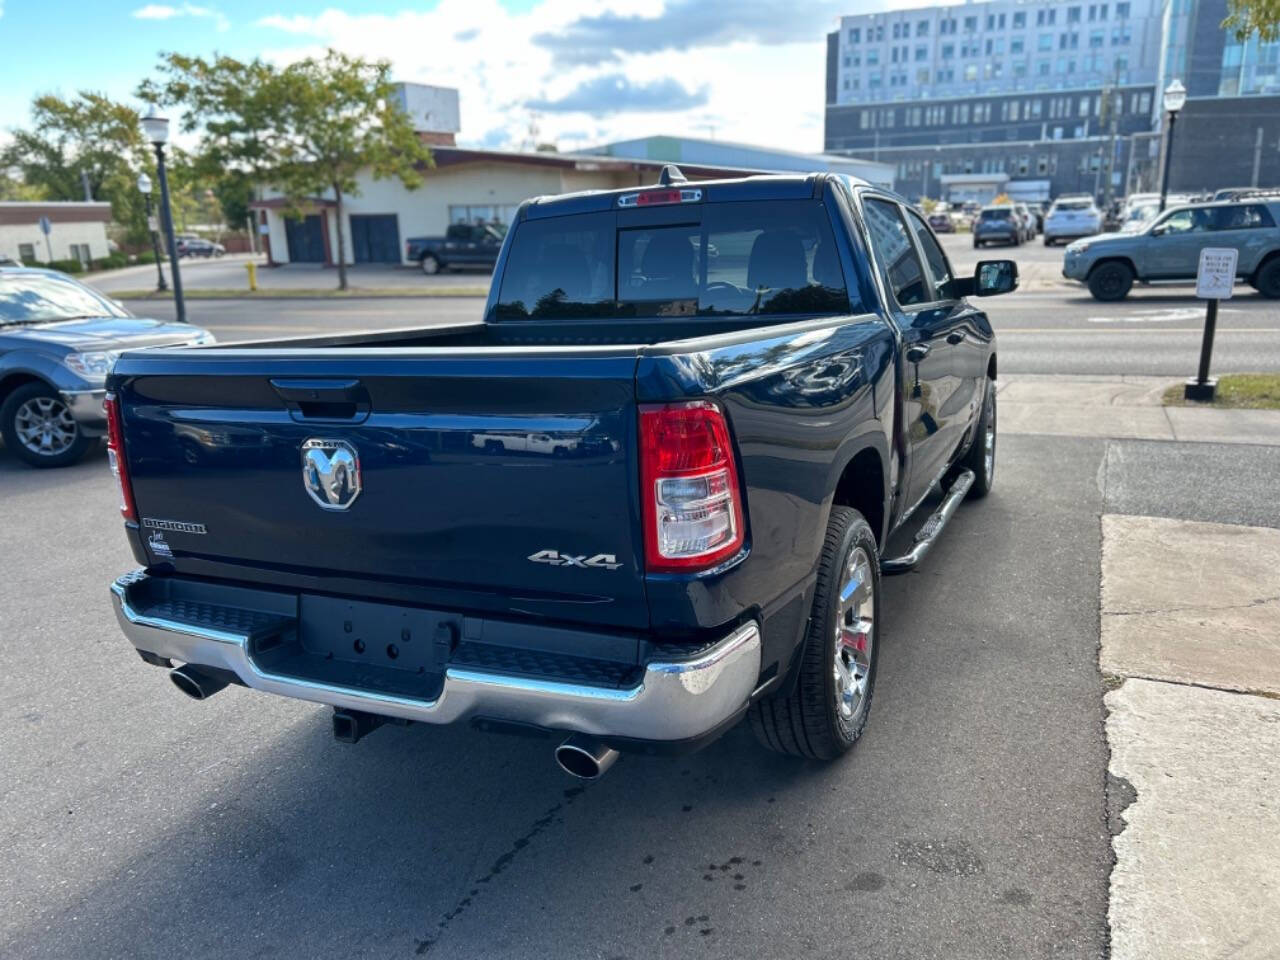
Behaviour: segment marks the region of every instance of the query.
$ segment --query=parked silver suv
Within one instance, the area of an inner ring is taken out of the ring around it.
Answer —
[[[1249,283],[1268,298],[1280,297],[1280,196],[1263,199],[1182,205],[1166,211],[1138,233],[1117,233],[1088,237],[1068,244],[1064,257],[1063,276],[1085,282],[1097,300],[1110,301],[1124,299],[1135,282],[1186,281],[1195,279],[1202,247],[1233,247],[1239,251],[1238,278]]]

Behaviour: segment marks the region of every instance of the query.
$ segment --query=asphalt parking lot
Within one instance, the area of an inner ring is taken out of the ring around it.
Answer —
[[[1097,667],[1098,471],[1105,443],[1010,437],[1002,443],[1000,485],[987,503],[966,508],[919,572],[887,582],[888,624],[871,730],[852,756],[829,767],[762,753],[743,727],[702,753],[680,760],[627,757],[600,783],[578,788],[553,767],[550,744],[429,727],[387,728],[354,747],[333,742],[326,709],[233,689],[204,704],[188,700],[135,656],[113,622],[105,584],[132,564],[115,519],[115,497],[102,455],[56,473],[29,471],[0,454],[3,525],[26,550],[5,551],[4,722],[0,745],[7,767],[1,828],[9,866],[0,878],[0,954],[24,958],[279,955],[494,957],[847,956],[855,934],[859,955],[883,957],[1097,957],[1104,944],[1108,842],[1101,789],[1105,760]]]

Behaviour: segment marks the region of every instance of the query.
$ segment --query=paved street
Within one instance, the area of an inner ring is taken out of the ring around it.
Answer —
[[[1064,288],[1059,291],[1020,292],[983,301],[998,332],[1001,370],[1011,373],[1190,375],[1195,372],[1203,328],[1203,305],[1188,293],[1142,289],[1120,304],[1099,304],[1081,289]],[[190,301],[187,311],[192,322],[209,327],[224,341],[294,336],[304,331],[366,330],[474,321],[482,316],[483,298],[400,298],[396,299],[230,300]],[[1218,372],[1280,370],[1280,302],[1264,300],[1250,288],[1238,288],[1236,297],[1220,309],[1213,367]],[[126,304],[139,315],[173,317],[173,304],[163,301],[139,301]]]

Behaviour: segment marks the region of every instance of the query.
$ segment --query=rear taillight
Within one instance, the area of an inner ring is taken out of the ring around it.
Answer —
[[[709,401],[640,407],[641,489],[646,565],[649,572],[688,572],[710,568],[741,550],[744,535],[739,487],[728,426],[721,409]]]
[[[119,485],[121,513],[126,521],[137,522],[137,516],[123,443],[123,425],[119,402],[114,394],[107,394],[104,403],[107,418],[108,436],[107,448],[110,468]]]

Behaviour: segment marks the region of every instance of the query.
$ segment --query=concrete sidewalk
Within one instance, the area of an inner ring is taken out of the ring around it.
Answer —
[[[1100,437],[1104,438],[1252,444],[1280,446],[1280,411],[1224,409],[1208,407],[1163,407],[1161,400],[1164,391],[1178,380],[1162,377],[1136,377],[1011,375],[999,378],[999,428],[1002,433]]]
[[[1110,899],[1111,956],[1117,960],[1200,960],[1211,957],[1260,960],[1280,955],[1280,804],[1276,798],[1280,744],[1280,530],[1145,517],[1103,516],[1100,668],[1116,688],[1106,695],[1113,820],[1123,821],[1113,843],[1115,858]],[[1133,798],[1122,811],[1116,797]]]

